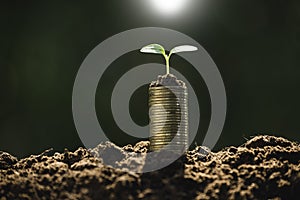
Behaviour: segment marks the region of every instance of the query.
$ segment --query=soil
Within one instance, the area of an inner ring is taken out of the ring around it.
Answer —
[[[53,153],[48,150],[39,155],[35,155],[19,160],[6,152],[0,152],[0,199],[126,199],[290,199],[297,199],[300,194],[300,144],[280,137],[270,136],[255,136],[239,147],[230,146],[218,152],[210,152],[206,148],[199,146],[180,157],[177,161],[166,167],[157,171],[145,173],[135,173],[128,170],[134,168],[142,169],[143,165],[143,159],[134,157],[135,153],[141,153],[146,156],[149,146],[149,141],[138,142],[135,146],[128,145],[121,148],[109,142],[101,144],[91,151],[81,147],[74,152],[66,150],[62,153]],[[116,168],[102,164],[116,159],[120,162],[112,163]],[[115,157],[110,157],[113,150]],[[99,157],[92,155],[96,153]]]
[[[166,74],[164,75],[160,75],[158,76],[156,81],[152,81],[150,85],[150,87],[168,86],[179,86],[185,88],[186,88],[186,86],[184,82],[180,80],[178,80],[176,76],[172,74]]]

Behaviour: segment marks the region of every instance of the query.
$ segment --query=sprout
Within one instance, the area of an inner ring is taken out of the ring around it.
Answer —
[[[166,74],[169,74],[170,72],[170,70],[169,61],[172,54],[182,52],[189,52],[198,50],[198,48],[194,46],[188,45],[186,45],[178,46],[174,48],[170,51],[169,55],[166,54],[164,47],[158,44],[149,44],[141,49],[140,51],[144,53],[148,53],[161,54],[163,55],[166,61]]]

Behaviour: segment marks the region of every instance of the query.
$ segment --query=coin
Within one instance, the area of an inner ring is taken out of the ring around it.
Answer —
[[[149,106],[150,128],[150,151],[158,151],[164,149],[180,153],[188,149],[188,95],[186,87],[176,86],[160,86],[156,87],[149,87]]]

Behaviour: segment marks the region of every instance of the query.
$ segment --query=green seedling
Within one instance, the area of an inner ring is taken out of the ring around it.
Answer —
[[[170,68],[169,61],[172,54],[182,52],[189,52],[198,50],[198,48],[194,46],[188,45],[183,45],[175,47],[170,51],[169,55],[167,55],[165,50],[163,46],[159,44],[150,44],[144,47],[140,50],[143,53],[148,53],[161,54],[164,56],[166,63],[166,74],[169,74],[170,72]]]

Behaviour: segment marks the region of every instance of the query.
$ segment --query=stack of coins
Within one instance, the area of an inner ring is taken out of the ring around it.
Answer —
[[[158,86],[154,87],[149,87],[149,106],[150,128],[150,151],[158,151],[162,149],[168,150],[179,153],[182,153],[186,151],[188,147],[188,95],[186,86]]]

